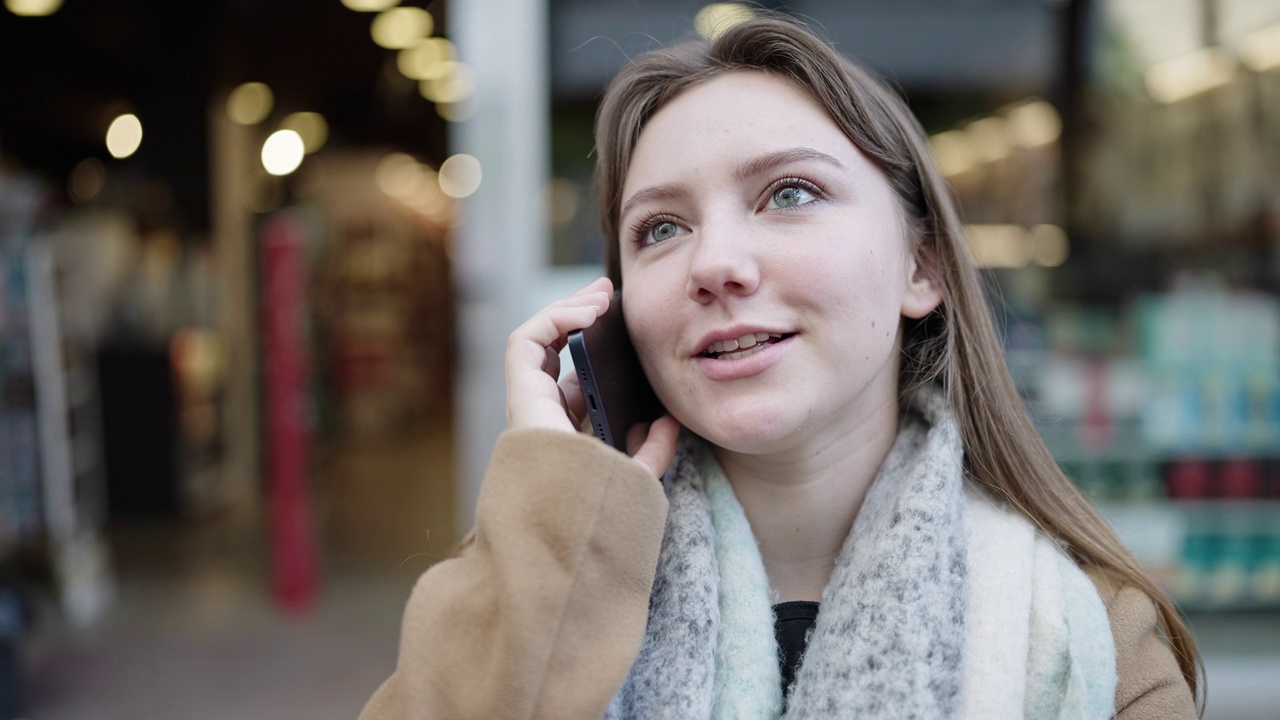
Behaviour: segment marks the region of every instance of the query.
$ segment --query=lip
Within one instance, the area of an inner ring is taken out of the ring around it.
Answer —
[[[706,379],[714,381],[727,381],[744,379],[763,373],[781,360],[797,336],[793,333],[778,342],[768,344],[760,350],[740,359],[716,359],[703,356],[699,354],[693,357],[695,363]],[[710,336],[705,347],[715,340],[741,336],[750,330],[737,335],[731,335],[721,338]],[[769,332],[777,334],[786,334],[767,330],[756,330],[756,332]]]

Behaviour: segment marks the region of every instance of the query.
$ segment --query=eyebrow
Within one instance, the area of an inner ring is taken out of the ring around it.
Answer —
[[[735,175],[740,181],[790,163],[816,161],[842,170],[845,166],[839,160],[832,156],[811,148],[795,147],[763,154],[740,163],[735,167]],[[624,217],[636,206],[646,202],[670,200],[689,194],[687,187],[679,182],[648,187],[638,192],[628,199],[620,210],[619,217]]]
[[[738,165],[735,171],[736,176],[740,179],[746,179],[756,175],[786,164],[798,162],[815,161],[830,165],[841,170],[845,166],[835,157],[811,148],[801,147],[796,147],[764,154],[743,162]]]
[[[687,195],[688,191],[687,187],[679,182],[648,187],[638,192],[626,201],[619,214],[619,218],[625,217],[635,206],[648,202],[671,200]]]

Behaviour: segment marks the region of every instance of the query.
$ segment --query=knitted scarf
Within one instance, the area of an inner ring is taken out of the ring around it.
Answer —
[[[705,442],[686,435],[666,481],[671,506],[651,599],[646,636],[635,663],[605,715],[611,720],[886,718],[1110,718],[1116,684],[1115,651],[1105,607],[1084,572],[1017,512],[1001,507],[964,478],[962,443],[953,416],[939,390],[918,391],[902,418],[897,438],[873,483],[839,555],[795,681],[783,696],[768,579],[747,518]]]

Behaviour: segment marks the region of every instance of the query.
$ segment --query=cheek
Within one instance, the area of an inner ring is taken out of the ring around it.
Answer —
[[[624,285],[622,299],[625,318],[629,334],[642,363],[647,371],[651,366],[651,362],[659,350],[657,341],[663,336],[661,303],[656,300],[652,292],[629,292],[640,283],[634,281],[629,285]]]

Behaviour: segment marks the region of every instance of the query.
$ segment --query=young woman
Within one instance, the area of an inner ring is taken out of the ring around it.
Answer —
[[[714,41],[685,44],[639,56],[610,85],[598,116],[597,139],[609,276],[544,309],[511,334],[507,359],[509,428],[496,445],[478,507],[474,537],[458,557],[436,565],[421,578],[406,609],[398,669],[366,706],[365,717],[500,718],[1003,718],[1194,718],[1198,657],[1191,635],[1169,602],[1052,461],[1027,416],[1008,375],[953,202],[931,159],[923,132],[897,96],[797,23],[765,17],[739,25]],[[558,387],[556,355],[569,332],[590,325],[607,307],[616,284],[645,371],[670,415],[630,434],[630,458],[577,431],[582,400],[573,378]]]

